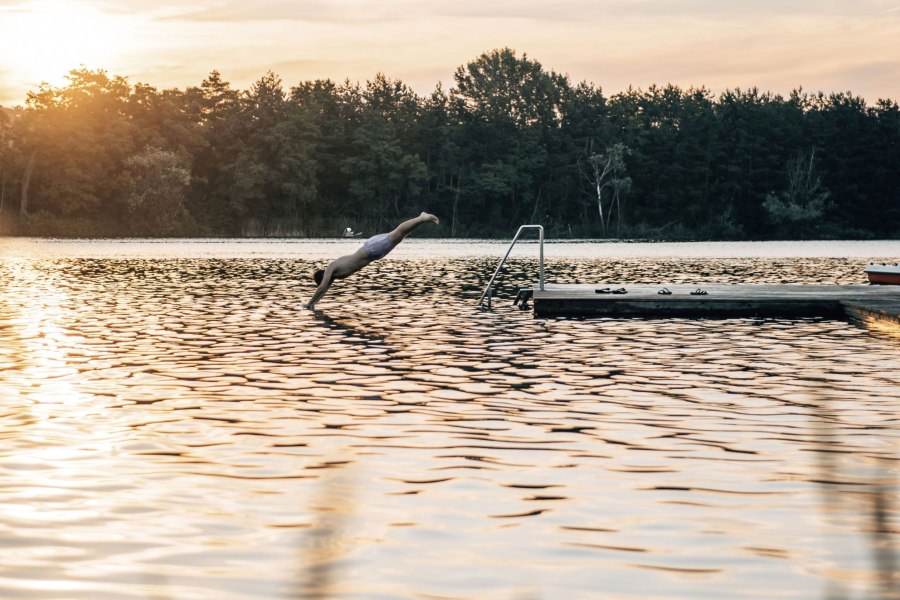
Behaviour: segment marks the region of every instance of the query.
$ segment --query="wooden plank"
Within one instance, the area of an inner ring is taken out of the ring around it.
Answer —
[[[896,326],[900,326],[900,299],[880,298],[870,298],[863,300],[859,300],[843,301],[842,304],[846,314],[851,321],[862,324],[873,322],[889,323]]]

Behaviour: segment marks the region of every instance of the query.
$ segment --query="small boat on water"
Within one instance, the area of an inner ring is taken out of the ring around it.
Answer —
[[[896,264],[891,264],[873,263],[866,267],[865,272],[867,273],[870,284],[896,285],[900,285],[900,263]]]
[[[350,227],[346,228],[342,234],[342,237],[348,238],[351,237],[357,237],[361,235],[361,232],[354,232]]]

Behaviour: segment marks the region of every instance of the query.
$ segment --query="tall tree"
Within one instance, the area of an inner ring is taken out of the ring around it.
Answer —
[[[183,108],[193,122],[197,123],[197,134],[196,147],[193,152],[192,177],[192,187],[188,202],[188,210],[196,216],[200,226],[210,233],[237,233],[239,229],[238,219],[234,215],[228,201],[231,182],[231,168],[240,152],[245,134],[241,110],[240,92],[223,79],[220,73],[214,70],[198,87],[189,88],[184,94]]]
[[[350,216],[358,218],[358,208],[348,190],[349,182],[342,170],[344,160],[353,154],[353,137],[360,126],[363,100],[360,85],[346,81],[340,85],[328,80],[315,80],[301,83],[291,89],[290,101],[309,113],[319,131],[319,138],[316,150],[316,164],[317,200],[312,218],[322,232],[343,230]]]
[[[597,205],[601,233],[602,237],[609,237],[611,218],[614,210],[617,215],[617,235],[621,231],[622,195],[630,189],[632,181],[626,174],[625,156],[631,153],[624,144],[618,143],[608,147],[601,153],[589,152],[582,171],[583,176],[588,182]],[[604,194],[607,190],[611,193],[604,212]]]
[[[450,96],[460,127],[458,131],[463,140],[459,145],[464,151],[464,160],[471,174],[469,187],[471,199],[469,213],[473,217],[478,214],[478,222],[508,229],[514,223],[528,219],[539,191],[551,179],[549,171],[552,131],[560,125],[563,99],[569,87],[567,78],[552,71],[545,71],[541,64],[523,55],[520,59],[512,49],[504,48],[483,54],[466,65],[459,67],[454,75],[455,87],[451,89]]]
[[[273,73],[269,72],[254,84],[244,98],[241,118],[245,128],[243,142],[234,162],[230,167],[232,186],[228,195],[233,214],[256,234],[298,232],[303,226],[302,218],[308,215],[308,206],[316,193],[315,162],[313,156],[318,137],[318,130],[309,113],[301,107],[289,104],[279,78]]]
[[[167,235],[190,232],[186,207],[187,192],[190,181],[190,173],[175,152],[153,147],[148,147],[124,161],[121,182],[123,193],[129,212],[129,233],[140,235]]]
[[[117,177],[125,160],[134,148],[131,129],[123,110],[129,98],[130,86],[125,78],[110,77],[102,70],[79,69],[69,72],[67,86],[61,88],[43,84],[37,90],[28,94],[25,111],[20,120],[20,142],[25,164],[21,185],[22,197],[22,212],[40,211],[53,216],[69,216],[115,220],[116,216],[114,202]]]
[[[822,183],[822,175],[818,171],[816,161],[816,149],[812,147],[809,151],[801,150],[788,161],[786,169],[786,188],[780,193],[770,193],[764,202],[763,206],[770,220],[776,225],[778,233],[782,236],[801,237],[808,231],[806,228],[821,221],[823,214],[828,207],[829,192]]]
[[[426,166],[410,146],[409,141],[418,111],[418,99],[411,89],[399,81],[392,81],[380,74],[367,83],[362,98],[360,126],[352,136],[352,152],[342,163],[341,170],[350,182],[348,191],[363,206],[368,206],[369,211],[360,211],[381,226],[386,226],[401,216],[405,204],[420,192],[426,180]]]
[[[6,109],[0,107],[0,235],[4,231],[5,225],[5,219],[7,183],[9,179],[13,155],[13,142],[11,132],[11,118]]]

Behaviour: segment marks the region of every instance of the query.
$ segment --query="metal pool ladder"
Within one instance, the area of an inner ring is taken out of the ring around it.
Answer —
[[[491,308],[491,288],[495,279],[511,252],[516,242],[519,238],[524,229],[537,229],[539,233],[540,251],[540,266],[539,289],[544,291],[544,231],[542,225],[523,225],[520,226],[511,243],[506,253],[497,266],[493,274],[483,292],[478,303],[479,307],[484,306],[485,297],[487,300],[487,307]]]

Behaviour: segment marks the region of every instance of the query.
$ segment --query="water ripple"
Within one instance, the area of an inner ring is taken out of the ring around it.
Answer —
[[[12,598],[227,598],[588,597],[601,588],[611,597],[815,597],[824,593],[897,597],[896,562],[900,344],[893,338],[829,320],[536,320],[503,300],[534,273],[534,260],[519,260],[505,273],[494,312],[478,312],[473,301],[493,269],[495,258],[392,258],[335,287],[313,313],[300,308],[313,289],[308,276],[317,262],[301,258],[204,258],[61,257],[48,253],[0,256],[0,530],[0,596]],[[654,283],[804,282],[861,283],[863,258],[727,258],[551,258],[554,281]]]

